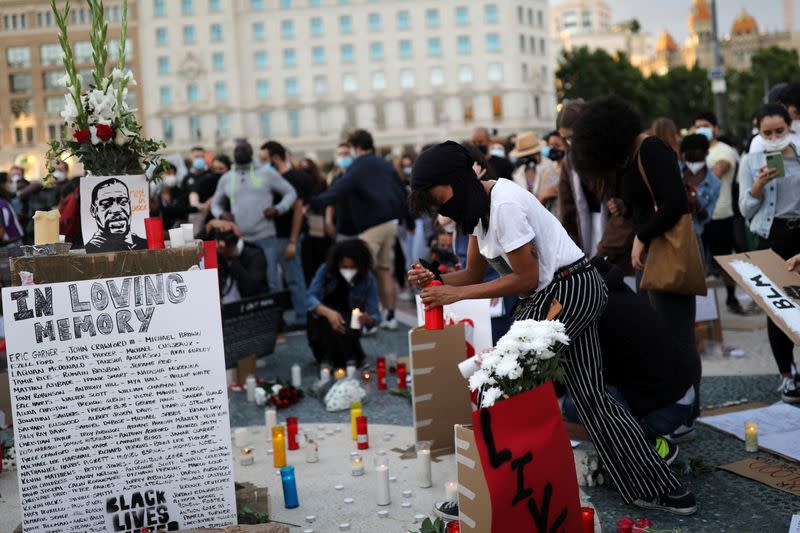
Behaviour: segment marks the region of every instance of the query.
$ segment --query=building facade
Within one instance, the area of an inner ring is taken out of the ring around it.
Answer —
[[[25,168],[26,176],[33,178],[42,177],[45,171],[44,156],[48,148],[47,143],[61,136],[63,131],[63,120],[60,114],[63,109],[65,90],[58,81],[65,73],[62,61],[62,53],[57,36],[58,31],[48,0],[4,0],[0,5],[0,59],[3,66],[0,77],[0,169],[4,170],[15,164]],[[73,2],[68,29],[74,56],[85,86],[91,83],[92,51],[89,39],[91,24],[88,9],[83,1]],[[126,55],[129,67],[136,73],[140,71],[138,60],[138,33],[135,1],[129,1],[128,41]],[[105,5],[109,39],[119,39],[122,0],[106,0]],[[137,98],[135,86],[129,93],[129,103],[140,108],[143,103]],[[117,47],[112,45],[109,49],[109,64],[116,62]],[[140,118],[145,113],[140,109]]]
[[[237,138],[244,137],[257,144],[267,139],[279,139],[298,153],[310,153],[326,159],[346,131],[357,127],[372,130],[378,144],[396,150],[440,139],[467,137],[474,126],[487,125],[504,132],[552,129],[555,118],[555,88],[548,27],[548,2],[544,0],[445,0],[434,3],[418,0],[144,0],[139,3],[141,52],[140,87],[148,104],[146,112],[147,134],[167,141],[170,150],[185,153],[193,144],[216,150],[229,150]]]

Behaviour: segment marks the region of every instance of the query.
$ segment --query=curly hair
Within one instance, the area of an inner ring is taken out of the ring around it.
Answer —
[[[353,260],[358,271],[358,278],[362,277],[372,270],[372,256],[370,251],[366,244],[361,239],[349,239],[340,242],[334,245],[329,252],[326,261],[326,268],[329,274],[333,274],[338,272],[340,261],[345,258],[349,258]]]

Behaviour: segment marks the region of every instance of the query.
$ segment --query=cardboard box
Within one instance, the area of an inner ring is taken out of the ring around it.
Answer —
[[[491,533],[492,517],[491,501],[473,431],[471,425],[463,425],[457,424],[455,428],[455,447],[457,466],[459,517],[460,526],[463,533]]]
[[[465,325],[457,324],[441,330],[426,330],[420,327],[409,332],[412,385],[413,394],[412,398],[414,425],[417,441],[432,441],[431,449],[433,453],[443,452],[452,453],[454,449],[452,428],[457,424],[469,424],[471,420],[471,409],[470,396],[467,382],[460,373],[457,366],[466,356]]]

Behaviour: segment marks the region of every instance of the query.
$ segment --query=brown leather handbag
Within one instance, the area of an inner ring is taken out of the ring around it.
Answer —
[[[707,296],[707,288],[704,268],[692,220],[691,214],[687,213],[682,215],[676,224],[662,235],[651,240],[640,286],[643,290],[692,295]],[[658,211],[658,205],[641,159],[641,154],[637,154],[638,168],[653,200],[655,211]]]

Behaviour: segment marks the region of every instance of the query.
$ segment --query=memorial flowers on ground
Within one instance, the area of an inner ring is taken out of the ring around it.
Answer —
[[[92,82],[85,88],[76,67],[68,36],[67,25],[71,7],[67,0],[63,11],[58,9],[55,0],[51,0],[51,6],[59,31],[58,36],[66,73],[61,82],[66,89],[64,110],[60,113],[66,124],[62,138],[51,142],[47,156],[48,172],[46,183],[52,183],[55,161],[76,156],[87,172],[97,176],[143,174],[145,169],[158,160],[158,154],[165,146],[163,142],[143,137],[135,114],[136,109],[129,107],[126,100],[129,88],[136,86],[136,81],[126,63],[127,0],[123,0],[120,41],[107,44],[107,24],[102,0],[87,0],[92,22],[90,37],[93,54]],[[118,64],[112,68],[108,61],[108,46],[118,46]]]

